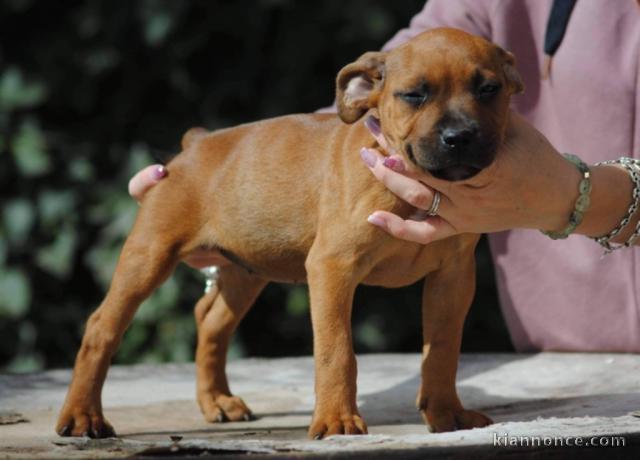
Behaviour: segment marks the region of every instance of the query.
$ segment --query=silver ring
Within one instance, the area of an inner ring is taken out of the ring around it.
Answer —
[[[201,269],[200,271],[204,274],[205,278],[205,285],[204,294],[208,293],[216,284],[219,277],[219,268],[216,266],[209,266]]]
[[[432,203],[430,207],[427,211],[427,215],[432,217],[437,215],[437,213],[441,200],[441,196],[440,192],[436,190],[434,194],[434,197]]]

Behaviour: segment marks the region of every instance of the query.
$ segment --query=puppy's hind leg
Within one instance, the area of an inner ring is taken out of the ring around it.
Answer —
[[[111,359],[118,347],[122,337],[141,302],[170,275],[178,261],[182,245],[187,241],[187,232],[183,226],[178,225],[180,208],[170,207],[163,210],[163,214],[158,218],[158,206],[145,203],[141,209],[133,229],[126,241],[120,256],[108,293],[99,308],[90,316],[75,364],[71,383],[56,426],[57,433],[62,436],[86,436],[101,438],[115,435],[113,428],[105,419],[102,412],[101,393]]]
[[[230,390],[225,370],[227,349],[232,335],[239,323],[268,282],[249,273],[243,268],[233,265],[220,267],[220,277],[211,290],[198,301],[195,308],[195,315],[198,332],[198,341],[196,355],[197,385],[197,398],[204,417],[208,422],[216,422],[250,420],[253,414],[238,396],[233,396]]]

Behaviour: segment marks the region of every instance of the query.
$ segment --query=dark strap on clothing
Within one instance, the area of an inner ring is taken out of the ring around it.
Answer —
[[[553,56],[563,40],[569,19],[576,2],[576,0],[554,0],[548,20],[545,34],[544,47],[545,55]]]
[[[541,78],[544,80],[550,77],[552,58],[562,41],[564,37],[569,20],[571,14],[577,0],[554,0],[549,16],[545,33],[544,48],[544,58]]]

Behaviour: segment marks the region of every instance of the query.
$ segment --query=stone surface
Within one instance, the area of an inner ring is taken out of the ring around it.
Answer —
[[[53,427],[70,378],[69,369],[22,375],[0,375],[0,419],[4,414],[6,422],[0,424],[0,458],[41,457],[75,458],[124,457],[134,455],[179,457],[207,453],[217,457],[266,455],[281,458],[308,456],[422,458],[426,455],[441,458],[465,456],[490,457],[512,453],[532,455],[560,451],[543,445],[527,449],[503,445],[514,440],[505,436],[539,436],[528,442],[544,444],[546,437],[580,437],[587,443],[594,436],[624,436],[624,442],[604,437],[606,443],[625,442],[625,447],[607,448],[607,456],[637,458],[640,444],[640,361],[639,355],[542,353],[537,355],[491,354],[464,355],[461,359],[458,381],[459,393],[467,408],[482,410],[494,419],[495,424],[487,428],[440,434],[428,433],[414,404],[419,381],[420,357],[416,355],[364,355],[359,357],[359,406],[371,432],[366,436],[333,437],[323,441],[307,441],[306,432],[313,406],[313,363],[311,358],[249,359],[229,363],[229,379],[234,393],[242,397],[258,417],[257,421],[217,424],[208,424],[202,419],[195,400],[194,366],[190,364],[115,366],[111,369],[103,393],[105,415],[113,424],[121,438],[98,441],[56,437]],[[582,448],[571,451],[582,458],[603,453],[603,449]]]

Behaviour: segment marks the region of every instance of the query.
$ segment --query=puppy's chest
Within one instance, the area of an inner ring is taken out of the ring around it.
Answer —
[[[364,284],[393,288],[403,287],[414,283],[440,268],[443,259],[450,250],[448,242],[437,242],[426,245],[397,241],[392,241],[389,245],[385,245],[381,250],[380,254],[376,254],[376,263],[372,265],[368,275],[363,280]]]

